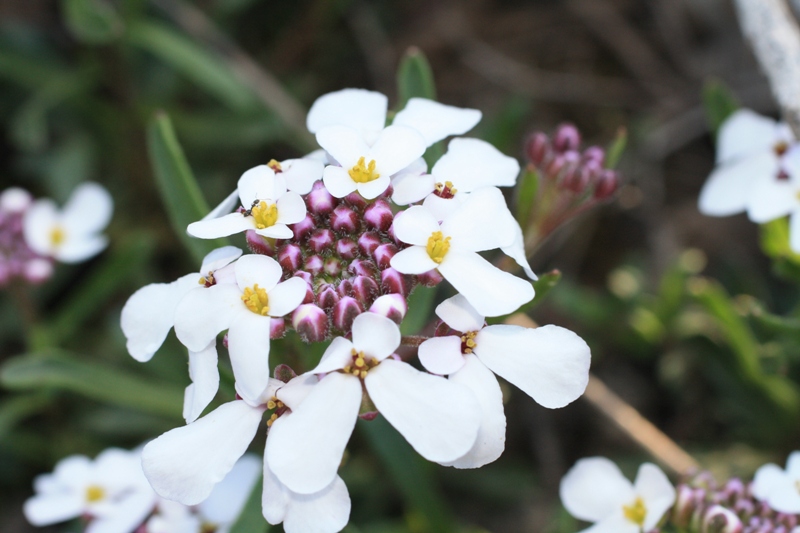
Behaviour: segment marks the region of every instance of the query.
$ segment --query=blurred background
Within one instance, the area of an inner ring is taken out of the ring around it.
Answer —
[[[766,460],[780,461],[797,445],[799,412],[797,379],[796,259],[769,238],[782,229],[761,230],[743,216],[715,219],[699,215],[696,196],[714,164],[714,131],[724,106],[738,104],[776,117],[768,85],[746,46],[729,0],[469,0],[465,1],[261,0],[0,0],[0,182],[3,188],[16,185],[63,203],[77,183],[94,179],[109,188],[116,202],[109,249],[85,265],[58,267],[56,276],[42,287],[8,286],[0,294],[0,532],[33,532],[20,513],[23,500],[32,494],[32,479],[69,453],[94,455],[110,445],[133,447],[180,423],[181,390],[188,382],[184,352],[173,336],[149,364],[135,363],[127,354],[118,316],[127,297],[146,283],[170,281],[197,268],[197,262],[172,229],[148,156],[148,132],[158,111],[166,112],[209,206],[225,197],[243,171],[266,161],[300,156],[317,147],[305,128],[305,110],[320,94],[350,86],[382,91],[397,103],[397,67],[411,46],[419,49],[431,64],[439,102],[482,110],[483,120],[472,133],[525,162],[525,140],[532,131],[551,133],[562,121],[577,124],[586,144],[609,145],[623,127],[629,137],[619,167],[625,181],[613,199],[560,227],[532,256],[533,269],[542,273],[558,268],[564,277],[529,315],[539,324],[555,323],[578,332],[593,348],[593,374],[718,476],[749,475]],[[580,528],[560,507],[558,480],[579,457],[609,455],[632,477],[640,462],[654,459],[585,398],[557,411],[546,410],[512,387],[507,387],[507,451],[496,463],[475,471],[458,471],[423,462],[382,422],[360,422],[342,473],[353,499],[351,532],[466,531],[569,533]],[[232,397],[229,386],[217,401]]]

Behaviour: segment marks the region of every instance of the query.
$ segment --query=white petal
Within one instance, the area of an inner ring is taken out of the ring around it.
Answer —
[[[275,421],[271,427],[267,444],[267,459],[270,468],[283,483],[294,492],[310,494],[320,491],[330,484],[335,477],[346,445],[355,425],[362,398],[361,383],[356,377],[339,373],[332,373],[323,378],[297,409]]]
[[[362,313],[355,318],[352,327],[353,346],[360,352],[379,361],[394,353],[401,341],[400,331],[396,323],[388,318],[372,313]]]
[[[255,200],[269,200],[273,201],[277,200],[283,192],[278,184],[274,171],[268,165],[260,165],[246,171],[239,179],[237,185],[238,192],[242,206],[249,209]]]
[[[217,524],[232,524],[238,517],[244,507],[257,480],[262,474],[263,468],[261,459],[257,456],[252,454],[245,454],[236,463],[233,468],[220,483],[216,485],[208,498],[199,505],[199,512],[206,521]]]
[[[451,247],[477,252],[512,245],[516,237],[516,229],[518,225],[509,210],[501,191],[495,187],[485,187],[470,194],[456,210],[442,222],[441,228],[444,234],[451,237]]]
[[[480,423],[480,405],[468,388],[440,377],[418,371],[406,363],[388,359],[370,371],[365,379],[365,385],[374,404],[380,412],[406,439],[417,452],[430,461],[445,462],[456,460],[466,454],[475,443]]]
[[[788,477],[783,469],[774,464],[770,463],[762,466],[756,471],[752,486],[752,492],[755,497],[760,500],[767,500],[771,493],[776,492],[777,488],[782,486]]]
[[[464,333],[465,332],[477,331],[483,328],[486,319],[476,311],[469,303],[463,295],[457,294],[457,295],[447,299],[437,306],[435,310],[436,315],[454,330]]]
[[[321,161],[304,158],[281,161],[282,170],[281,174],[285,180],[289,190],[302,195],[308,194],[311,190],[315,182],[321,179],[325,164]]]
[[[487,186],[514,186],[520,171],[520,165],[516,159],[505,155],[489,143],[483,140],[467,138],[456,138],[450,142],[447,153],[438,160],[431,171],[437,182],[451,181],[459,192],[471,192],[479,188]]]
[[[481,407],[481,417],[480,428],[475,443],[468,453],[460,458],[444,465],[461,469],[470,468],[477,468],[496,460],[504,452],[506,423],[504,412],[502,392],[496,378],[473,354],[465,355],[465,364],[463,368],[449,377],[450,381],[466,386],[475,396]]]
[[[356,183],[356,188],[361,196],[368,200],[374,199],[384,192],[388,188],[391,183],[391,177],[387,174],[381,174],[379,178],[365,183]]]
[[[52,254],[55,259],[64,263],[74,263],[81,262],[94,256],[101,252],[108,244],[108,239],[104,236],[89,236],[73,235],[67,234],[63,243],[54,250]]]
[[[241,292],[235,285],[225,284],[218,284],[208,288],[199,287],[190,291],[182,298],[175,311],[174,327],[177,338],[188,348],[194,351],[202,351],[213,341],[220,332],[228,328],[235,313],[242,309]]]
[[[394,233],[398,240],[408,244],[426,246],[432,234],[440,230],[439,224],[435,217],[427,210],[421,206],[412,206],[396,216],[393,223],[393,227]]]
[[[64,493],[58,494],[38,495],[28,499],[23,506],[23,511],[27,520],[33,525],[38,527],[62,522],[79,516],[83,513],[85,504],[84,494],[80,493]]]
[[[439,265],[430,258],[424,246],[412,246],[401,251],[394,255],[390,261],[391,267],[400,272],[406,274],[421,274],[437,268]]]
[[[373,158],[376,162],[376,170],[383,176],[389,176],[398,172],[406,167],[424,154],[426,147],[425,141],[417,131],[411,128],[403,126],[389,126],[382,131],[373,145],[365,156],[368,163]]]
[[[410,174],[415,175],[421,175],[427,173],[428,167],[427,163],[423,157],[420,157],[413,161],[406,167],[394,175],[394,178],[397,178],[401,176]]]
[[[800,480],[800,451],[794,451],[788,456],[786,464],[786,471],[788,475],[796,479]]]
[[[584,391],[587,385],[591,356],[589,347],[578,335],[564,328],[548,325],[534,329],[508,325],[492,325],[481,330],[475,338],[476,344],[475,353],[488,368],[525,392],[541,405],[550,408],[563,407],[578,398]]]
[[[242,255],[242,251],[240,248],[233,246],[223,246],[225,247],[218,248],[207,254],[204,258],[199,272],[203,275],[205,275],[209,272],[213,272],[231,263],[237,259]]]
[[[430,373],[440,375],[447,375],[452,374],[460,370],[464,364],[464,357],[461,351],[462,342],[460,337],[456,336],[446,336],[442,337],[433,337],[423,342],[418,349],[418,354],[419,360],[423,367]]]
[[[745,211],[753,193],[753,188],[760,178],[767,177],[771,178],[777,175],[779,169],[777,157],[770,151],[756,152],[748,157],[740,159],[721,165],[714,169],[701,190],[699,198],[699,209],[701,213],[711,216],[728,216]]]
[[[326,94],[318,98],[311,107],[307,116],[307,128],[312,133],[317,133],[323,128],[333,125],[344,125],[365,131],[378,131],[384,128],[388,103],[387,96],[377,92],[360,89],[344,89]]]
[[[113,201],[108,191],[100,185],[92,182],[86,182],[78,186],[73,192],[62,211],[62,222],[66,231],[76,234],[86,235],[102,231],[110,222],[113,211]]]
[[[772,509],[783,513],[794,514],[800,513],[800,493],[797,489],[796,481],[787,476],[782,481],[782,483],[775,486],[766,501]]]
[[[748,109],[740,109],[733,113],[720,127],[718,138],[717,155],[717,162],[722,163],[746,157],[754,153],[773,149],[774,144],[781,140],[780,129],[777,123],[772,119],[758,114]]]
[[[223,405],[204,417],[188,425],[171,430],[146,445],[142,453],[142,466],[147,477],[156,492],[162,497],[189,505],[196,505],[207,498],[216,484],[223,479],[246,450],[255,435],[264,410],[251,407],[243,401],[233,401]]]
[[[275,394],[285,405],[294,411],[301,404],[319,381],[319,377],[309,371],[292,379],[287,383],[279,388]]]
[[[255,223],[253,217],[244,215],[238,212],[234,212],[217,218],[203,220],[191,223],[187,228],[187,233],[191,236],[204,239],[214,239],[228,236],[245,231],[249,229],[255,229]]]
[[[534,291],[531,283],[505,272],[494,266],[476,253],[458,251],[451,248],[442,263],[438,265],[438,270],[442,275],[481,315],[490,317],[508,314],[516,310],[522,305],[533,299]]]
[[[261,229],[257,229],[256,233],[264,237],[276,239],[291,239],[293,236],[293,232],[284,224],[280,223],[276,223],[271,226]]]
[[[611,461],[603,457],[592,457],[579,460],[561,480],[559,494],[563,505],[571,515],[579,519],[594,522],[600,521],[619,511],[622,507],[635,499],[635,494],[632,483],[624,477],[617,466]]]
[[[331,343],[325,351],[319,363],[311,372],[315,374],[319,374],[336,371],[342,369],[352,362],[352,351],[354,348],[353,343],[343,337],[335,337]]]
[[[41,255],[50,256],[54,250],[54,246],[51,237],[52,231],[61,225],[60,216],[56,205],[51,199],[42,199],[34,202],[25,213],[23,219],[23,233],[27,244],[32,250]]]
[[[296,277],[292,277],[285,281],[277,284],[275,287],[268,291],[269,303],[269,315],[273,317],[282,317],[297,308],[303,301],[306,295],[307,287],[307,283],[302,278]]]
[[[590,527],[579,532],[580,533],[641,533],[641,528],[636,524],[626,519],[622,512],[617,512],[612,515],[602,520]]]
[[[127,341],[127,349],[131,356],[138,361],[143,362],[150,360],[156,351],[160,348],[168,333],[173,326],[175,311],[180,301],[189,290],[198,287],[198,274],[189,274],[171,283],[165,284],[151,284],[141,288],[132,295],[125,304],[122,310],[120,324]]]
[[[360,134],[357,130],[347,126],[336,125],[323,128],[317,132],[316,138],[321,147],[325,149],[336,161],[338,161],[343,169],[349,169],[357,163],[359,158],[367,156],[370,149]],[[369,158],[364,162],[369,163]],[[325,179],[325,173],[322,178]]]
[[[538,276],[533,271],[528,261],[524,243],[524,238],[521,227],[515,220],[516,228],[516,236],[514,241],[510,246],[502,247],[501,250],[508,256],[515,260],[515,261],[523,270],[528,278],[534,281],[538,280]]]
[[[393,191],[392,200],[395,204],[403,206],[422,201],[427,196],[435,190],[435,180],[433,176],[429,174],[404,173],[397,176],[392,180]]]
[[[800,205],[796,196],[795,186],[788,180],[780,180],[771,176],[761,178],[753,187],[748,204],[748,216],[753,222],[764,223],[786,215],[792,210]]]
[[[800,209],[794,209],[790,215],[789,238],[790,247],[794,253],[800,253]]]
[[[637,495],[643,499],[647,512],[643,527],[645,531],[649,531],[655,527],[667,511],[673,506],[676,496],[676,491],[672,484],[662,470],[652,463],[645,463],[640,466],[634,484],[634,489]]]
[[[283,224],[293,224],[299,222],[305,218],[307,210],[305,203],[300,195],[295,192],[288,192],[277,200],[277,205],[278,215],[277,222]]]
[[[291,496],[291,492],[286,488],[269,468],[266,458],[266,450],[269,448],[265,448],[263,472],[262,513],[268,523],[275,525],[280,524],[285,518],[287,509]]]
[[[189,351],[189,373],[192,383],[185,388],[184,403],[183,415],[187,423],[195,421],[214,398],[219,388],[219,380],[218,359],[215,342],[212,342],[205,350],[198,352]]]
[[[454,214],[464,201],[469,197],[469,193],[465,193],[458,192],[453,198],[443,198],[434,194],[428,195],[423,201],[422,206],[434,216],[437,221],[442,221]]]
[[[333,482],[326,488],[316,493],[308,495],[296,494],[291,495],[283,525],[285,533],[335,533],[340,531],[348,524],[351,506],[350,497],[345,482],[337,475]]]
[[[240,205],[240,201],[238,191],[238,189],[233,191],[225,198],[205,216],[204,216],[202,220],[208,220],[218,218],[233,211],[237,207]]]
[[[271,375],[269,365],[270,339],[270,317],[262,316],[248,310],[237,313],[228,330],[228,350],[232,368],[236,382],[236,389],[241,397],[252,404],[267,386]]]
[[[114,512],[91,521],[85,529],[85,533],[130,533],[137,529],[153,511],[157,500],[154,493],[139,492],[128,496],[124,500],[114,505]]]
[[[272,258],[267,256],[256,254],[249,254],[240,258],[235,264],[237,285],[242,292],[246,288],[251,288],[256,284],[261,288],[269,292],[278,284],[282,275],[282,269],[278,262]]]
[[[324,185],[331,195],[337,198],[342,198],[353,192],[357,189],[356,184],[349,175],[348,171],[341,167],[328,165],[324,170],[323,175]]]
[[[427,147],[451,135],[462,135],[474,127],[480,120],[482,115],[479,110],[450,106],[426,98],[411,98],[403,110],[398,113],[391,124],[408,126],[417,130],[423,137]]]

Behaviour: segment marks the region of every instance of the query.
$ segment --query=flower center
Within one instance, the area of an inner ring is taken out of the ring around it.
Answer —
[[[428,240],[426,249],[429,256],[436,264],[441,264],[450,247],[450,241],[451,237],[444,237],[441,231],[437,231],[432,233]]]
[[[245,288],[241,298],[247,308],[254,313],[265,316],[269,313],[269,301],[267,293],[265,289],[259,287],[257,283],[252,288],[248,287]]]
[[[95,485],[90,485],[86,490],[85,498],[87,502],[92,503],[97,502],[105,498],[105,491],[102,487]]]
[[[56,227],[51,230],[50,235],[50,240],[52,245],[57,247],[62,244],[65,238],[65,234],[64,230],[60,227]]]
[[[367,165],[365,162],[365,157],[362,156],[358,161],[348,172],[352,180],[357,183],[367,183],[375,180],[379,178],[380,174],[375,171],[376,161],[371,159]]]
[[[274,159],[271,159],[267,164],[267,166],[273,170],[276,174],[282,172],[282,168],[281,163]]]
[[[774,153],[779,157],[785,154],[789,147],[788,143],[784,141],[778,141],[773,147]]]
[[[276,222],[278,218],[278,212],[277,205],[273,203],[269,203],[261,200],[256,200],[250,210],[245,211],[245,216],[249,215],[253,217],[255,221],[257,229],[264,229],[273,226]]]
[[[628,506],[623,506],[623,511],[625,518],[641,527],[643,526],[647,512],[646,507],[641,497],[637,497],[633,504]]]
[[[267,421],[267,426],[269,427],[288,409],[283,402],[276,397],[272,397],[266,404],[268,410],[275,410]]]
[[[471,354],[476,346],[475,337],[477,334],[477,332],[473,331],[472,332],[468,332],[461,336],[461,348],[462,354]]]
[[[218,526],[215,524],[207,522],[203,522],[200,527],[200,532],[198,533],[216,533],[218,530]]]
[[[441,182],[435,184],[435,189],[434,194],[444,199],[452,199],[457,192],[457,190],[450,181],[446,181],[443,185]]]
[[[346,374],[351,374],[363,380],[367,375],[369,370],[373,368],[379,364],[379,362],[373,358],[366,357],[363,352],[352,349],[351,353],[352,357],[352,364],[344,367],[343,370]]]
[[[202,285],[206,288],[210,287],[216,284],[216,282],[213,271],[209,271],[207,276],[201,276],[199,280],[198,279],[198,284]]]

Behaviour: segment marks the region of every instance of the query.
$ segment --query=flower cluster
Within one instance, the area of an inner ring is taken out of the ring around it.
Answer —
[[[23,219],[33,200],[28,192],[19,188],[10,188],[0,193],[0,286],[5,286],[12,280],[21,278],[29,283],[40,283],[48,279],[52,274],[53,269],[51,261],[33,251],[27,243],[23,234]]]
[[[495,460],[504,451],[505,431],[502,397],[494,372],[514,384],[548,408],[565,406],[583,393],[588,380],[590,349],[576,334],[554,325],[531,329],[485,323],[485,318],[510,314],[534,297],[533,284],[496,267],[479,253],[498,249],[510,256],[535,280],[524,251],[522,232],[498,187],[515,185],[520,165],[481,139],[455,138],[429,172],[423,155],[431,144],[468,132],[480,119],[481,113],[413,97],[387,126],[387,98],[379,93],[350,88],[320,97],[309,110],[307,125],[323,149],[300,159],[269,162],[243,173],[234,192],[202,220],[188,225],[189,235],[209,239],[245,233],[251,255],[229,246],[210,252],[199,270],[170,283],[149,285],[136,292],[124,306],[121,322],[131,355],[142,362],[152,358],[171,328],[188,350],[191,384],[186,391],[183,411],[188,425],[168,431],[143,449],[143,469],[158,495],[191,506],[205,499],[246,450],[266,417],[269,430],[264,457],[263,515],[272,525],[282,522],[286,531],[340,531],[349,520],[350,497],[337,471],[357,419],[383,415],[425,459],[458,468],[474,468]],[[444,323],[435,337],[422,343],[415,339],[425,371],[421,371],[395,354],[403,339],[398,326],[408,311],[408,298],[416,285],[434,285],[444,280],[459,293],[435,310]],[[306,343],[332,340],[316,366],[304,372],[270,362],[270,343],[292,328]],[[238,398],[201,417],[219,387],[217,336],[224,331]]]

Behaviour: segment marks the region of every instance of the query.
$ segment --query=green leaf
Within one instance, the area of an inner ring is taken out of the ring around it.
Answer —
[[[101,0],[62,0],[62,9],[67,27],[76,39],[85,43],[98,45],[112,42],[121,36],[123,29],[123,22],[112,6],[108,2]]]
[[[437,288],[418,285],[410,295],[408,303],[408,311],[400,327],[401,331],[403,335],[411,335],[419,333],[427,324],[433,310]]]
[[[0,440],[4,439],[9,432],[23,420],[38,413],[50,404],[51,400],[48,394],[38,393],[20,395],[5,399],[0,405]]]
[[[7,49],[0,49],[0,77],[7,79],[28,89],[37,89],[57,79],[61,79],[70,75],[70,70],[50,60],[19,54]]]
[[[713,79],[706,82],[703,88],[703,100],[709,127],[716,137],[721,124],[734,112],[740,108],[740,104],[729,88],[719,80]]]
[[[606,168],[612,169],[616,167],[627,145],[628,136],[626,128],[620,127],[617,131],[615,138],[607,149],[606,156]]]
[[[148,152],[162,200],[172,223],[174,231],[199,263],[206,254],[214,249],[227,244],[223,239],[214,240],[194,239],[185,232],[189,224],[203,218],[210,210],[180,146],[169,118],[164,112],[157,113],[149,125],[147,130]]]
[[[257,481],[253,488],[241,513],[229,531],[229,533],[266,533],[270,528],[262,513],[262,501],[263,479],[260,475]]]
[[[17,390],[32,390],[49,389],[66,390],[108,404],[131,408],[138,411],[179,419],[182,413],[183,399],[183,390],[171,384],[154,382],[152,378],[137,377],[124,370],[112,367],[93,359],[92,360],[56,350],[52,350],[38,353],[15,357],[7,360],[0,368],[0,383],[8,389]]]
[[[518,183],[516,206],[516,218],[521,228],[526,229],[533,213],[534,203],[537,194],[540,179],[535,169],[531,167],[525,169]]]
[[[406,52],[399,65],[397,76],[399,101],[398,104],[398,109],[404,108],[409,100],[414,97],[426,98],[432,100],[436,100],[436,92],[433,72],[429,63],[423,52],[416,47],[411,46]]]

